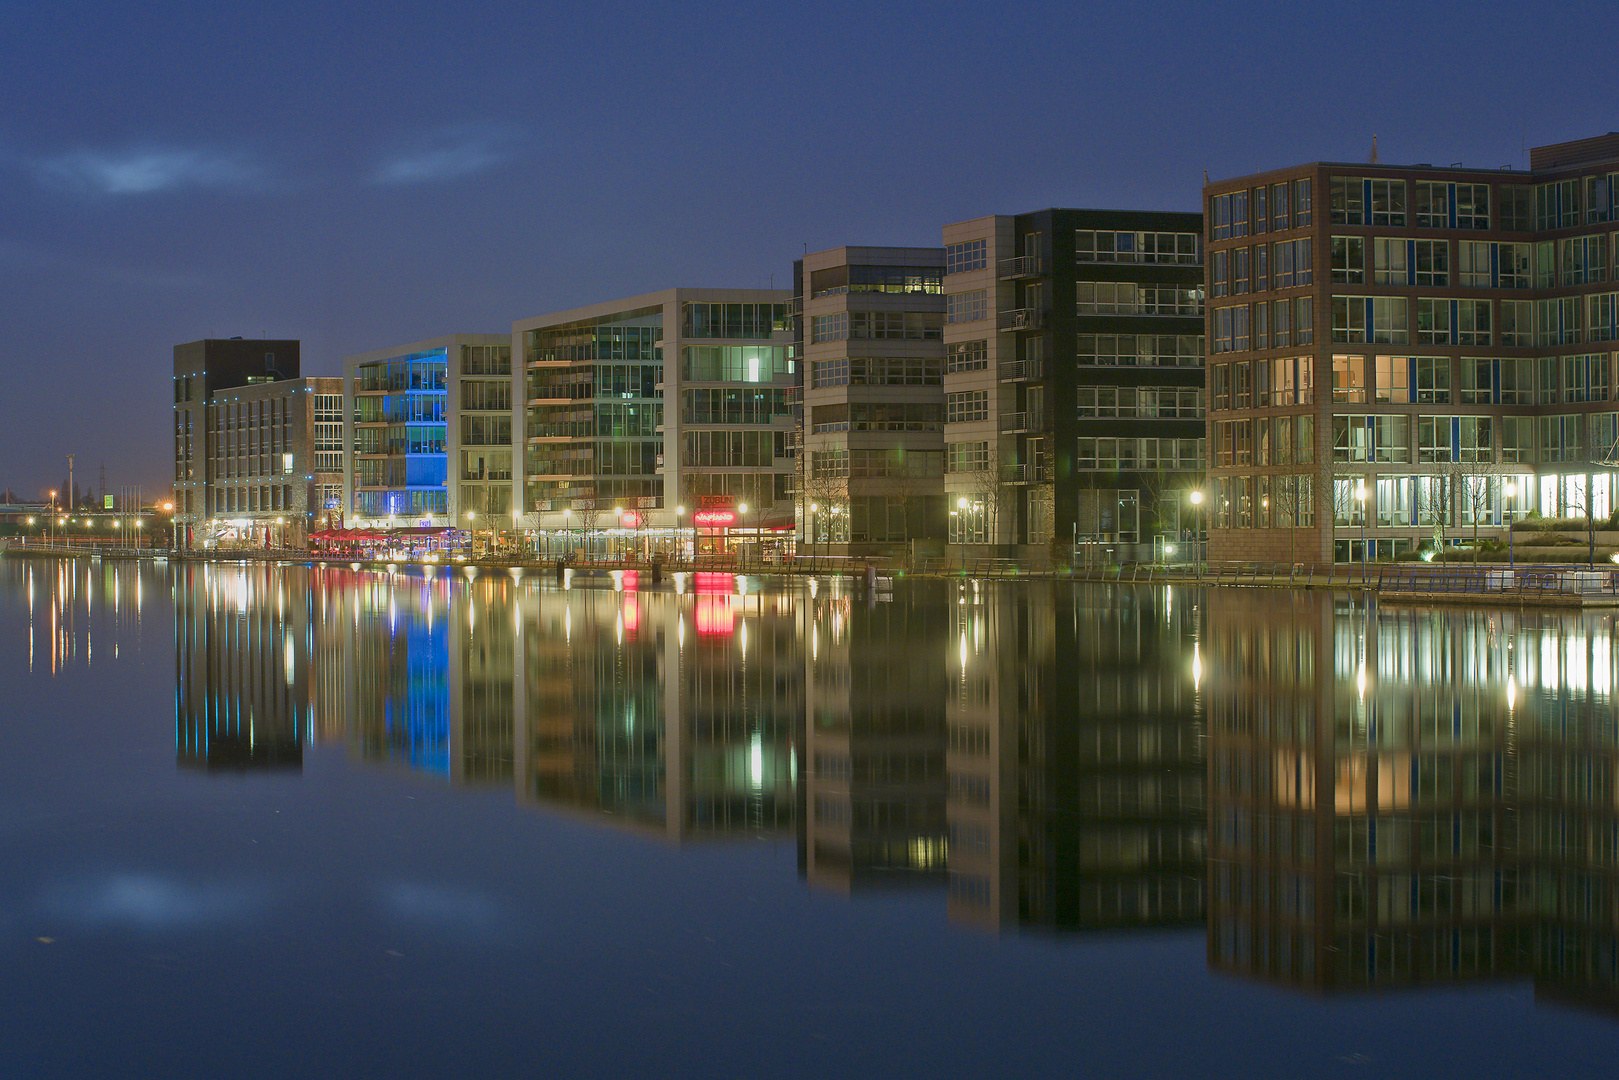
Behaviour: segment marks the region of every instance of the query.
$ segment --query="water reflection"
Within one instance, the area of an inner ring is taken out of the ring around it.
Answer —
[[[1219,968],[1310,988],[1386,987],[1491,976],[1531,976],[1546,993],[1607,997],[1619,983],[1619,893],[1614,888],[1619,819],[1612,684],[1615,644],[1610,615],[1538,612],[1402,611],[1225,593],[1207,619],[1207,651],[1214,673],[1209,704],[1211,859],[1210,961]]]
[[[1615,641],[1610,614],[1379,610],[1331,596],[1042,584],[919,582],[873,597],[857,584],[760,582],[727,574],[683,576],[655,585],[629,575],[568,581],[498,572],[376,573],[348,569],[185,564],[164,571],[36,563],[5,568],[9,591],[27,603],[30,653],[50,672],[138,643],[142,605],[166,581],[175,601],[176,755],[186,770],[299,769],[312,743],[340,745],[355,759],[449,785],[510,790],[519,802],[682,843],[744,836],[795,840],[806,885],[847,894],[903,889],[936,898],[938,917],[989,931],[1084,932],[1206,925],[1210,967],[1307,991],[1386,988],[1483,978],[1529,978],[1546,994],[1606,1002],[1619,984],[1619,737],[1612,706]],[[400,910],[450,910],[443,896],[405,891]]]

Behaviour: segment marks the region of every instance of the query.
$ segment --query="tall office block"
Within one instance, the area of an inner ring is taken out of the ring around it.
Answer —
[[[551,545],[578,546],[612,529],[614,544],[704,553],[736,550],[739,542],[766,548],[793,523],[790,391],[795,383],[788,291],[675,289],[518,321],[511,340],[519,354],[524,408],[524,507]]]
[[[1608,517],[1613,507],[1612,452],[1619,429],[1614,403],[1615,277],[1619,134],[1531,150],[1529,171],[1320,162],[1211,184],[1205,189],[1208,213],[1210,516],[1211,559],[1260,558],[1314,563],[1392,557],[1425,545],[1495,534],[1523,514]]]
[[[1072,542],[1099,558],[1143,558],[1174,544],[1191,529],[1189,496],[1202,483],[1203,456],[1201,217],[1185,213],[1051,209],[1022,215],[987,217],[945,226],[945,476],[951,543],[970,549],[1037,553]]]
[[[902,550],[913,541],[942,541],[946,533],[943,488],[943,250],[938,248],[843,247],[808,255],[794,266],[804,325],[803,362],[804,449],[799,454],[798,518],[800,550],[844,554],[870,554]]]
[[[379,527],[453,527],[498,535],[521,530],[526,525],[514,511],[513,430],[518,415],[514,404],[510,337],[502,334],[454,334],[345,359],[345,390],[350,406],[345,422],[344,506],[349,524]]]

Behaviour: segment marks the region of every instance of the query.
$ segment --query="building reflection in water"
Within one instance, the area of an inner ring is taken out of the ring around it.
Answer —
[[[1608,614],[1372,610],[1327,595],[1034,583],[917,582],[875,598],[853,582],[772,585],[728,574],[682,575],[651,589],[630,573],[557,587],[549,578],[442,568],[434,575],[193,565],[175,567],[180,763],[216,769],[296,765],[310,741],[342,741],[355,756],[457,784],[510,787],[518,799],[677,841],[728,836],[796,836],[806,882],[841,892],[900,887],[934,892],[951,920],[988,929],[1082,930],[1206,925],[1212,967],[1310,989],[1385,987],[1490,976],[1533,977],[1544,992],[1602,998],[1619,973],[1619,738],[1613,712],[1614,635]]]
[[[1210,867],[1209,961],[1216,968],[1318,989],[1381,987],[1485,977],[1532,977],[1542,993],[1611,1000],[1619,971],[1619,894],[1614,885],[1619,832],[1612,615],[1521,611],[1408,611],[1226,591],[1211,605],[1205,625],[1209,699]]]
[[[233,566],[186,563],[174,567],[176,696],[176,754],[180,767],[214,770],[300,769],[313,713],[308,680],[313,597],[283,573],[262,564]]]

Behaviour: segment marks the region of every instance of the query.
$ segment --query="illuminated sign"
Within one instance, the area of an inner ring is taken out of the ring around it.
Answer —
[[[622,526],[629,528],[635,528],[643,524],[643,519],[641,515],[634,511],[627,510],[622,512],[620,519]]]
[[[737,519],[736,512],[729,510],[700,510],[694,513],[693,519],[695,526],[709,528],[728,527],[735,524]]]

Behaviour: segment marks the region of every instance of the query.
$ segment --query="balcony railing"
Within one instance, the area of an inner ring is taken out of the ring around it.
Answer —
[[[1042,359],[1032,360],[1002,361],[998,368],[998,377],[1000,381],[1028,381],[1043,378],[1044,374],[1044,364]]]
[[[1001,471],[1001,482],[1012,484],[1029,483],[1039,483],[1048,480],[1047,476],[1043,475],[1039,466],[1033,464],[1003,465]]]
[[[1015,432],[1038,431],[1043,429],[1044,421],[1043,413],[1039,411],[1024,411],[1004,414],[1001,419],[1000,431],[1005,432]]]
[[[1043,308],[1017,308],[999,311],[998,330],[1005,331],[1033,330],[1044,327],[1049,313]]]
[[[1043,259],[1039,256],[1021,256],[1002,260],[997,263],[998,278],[1004,280],[1008,279],[1040,276],[1043,272]]]

